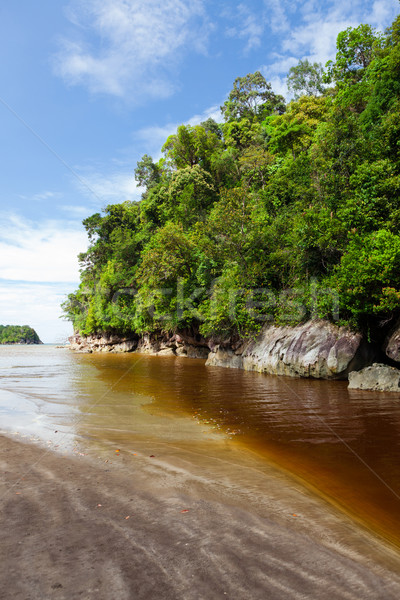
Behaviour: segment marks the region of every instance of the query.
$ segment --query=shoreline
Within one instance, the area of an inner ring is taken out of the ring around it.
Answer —
[[[29,599],[86,597],[123,599],[159,597],[184,600],[203,598],[320,598],[395,599],[400,595],[399,553],[301,489],[272,467],[261,472],[256,458],[238,452],[215,459],[181,449],[159,448],[155,457],[143,442],[135,456],[123,455],[113,460],[57,454],[52,450],[0,435],[3,478],[1,493],[3,507],[1,576],[7,597]]]

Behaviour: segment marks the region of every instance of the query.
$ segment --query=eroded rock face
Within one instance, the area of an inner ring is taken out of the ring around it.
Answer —
[[[396,392],[400,393],[400,370],[390,366],[382,364],[374,363],[374,364],[359,371],[349,372],[349,389],[370,390],[377,391]]]
[[[338,327],[326,321],[310,321],[304,324],[293,327],[287,326],[266,326],[255,340],[248,343],[234,352],[219,349],[209,355],[207,365],[220,366],[228,366],[272,374],[302,377],[308,377],[328,379],[337,378],[346,378],[349,372],[371,363],[373,358],[368,348],[362,340],[361,334],[353,332],[344,327]]]
[[[200,358],[204,359],[208,357],[209,349],[205,340],[201,338],[197,339],[192,335],[182,333],[172,334],[167,333],[159,334],[145,334],[140,340],[136,350],[138,353],[162,355],[172,355],[191,358]]]
[[[229,368],[234,368],[243,369],[243,360],[241,355],[235,353],[232,349],[222,348],[218,346],[213,351],[209,353],[206,363],[206,366],[215,366]]]
[[[145,354],[168,355],[174,355],[192,358],[201,358],[206,359],[210,350],[203,339],[198,340],[193,336],[173,334],[155,334],[145,334],[142,337],[126,338],[115,335],[108,335],[101,334],[83,337],[78,334],[73,335],[69,338],[71,350],[88,353],[95,352],[136,352]]]
[[[83,352],[135,352],[149,354],[183,356],[191,358],[207,358],[206,365],[251,370],[270,374],[328,379],[345,379],[349,372],[364,368],[373,362],[375,355],[359,334],[325,321],[311,321],[294,327],[267,325],[254,341],[243,343],[238,339],[224,341],[213,339],[205,340],[201,336],[189,332],[171,333],[155,333],[129,339],[116,336],[95,335],[83,338],[78,335],[72,336],[70,340],[72,349]]]
[[[400,321],[396,325],[389,335],[385,341],[384,350],[387,356],[393,360],[400,363]]]
[[[75,351],[88,353],[95,352],[131,352],[136,349],[138,342],[138,338],[126,338],[114,335],[108,335],[101,334],[83,337],[78,334],[75,334],[69,338],[70,348]]]

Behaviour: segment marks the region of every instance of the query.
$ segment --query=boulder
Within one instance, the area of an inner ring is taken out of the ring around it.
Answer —
[[[272,374],[300,377],[331,379],[336,378],[345,379],[350,371],[362,368],[372,362],[374,356],[369,346],[363,340],[361,334],[352,331],[344,327],[339,327],[326,321],[311,321],[295,326],[282,326],[266,325],[256,339],[245,344],[234,352],[227,350],[222,350],[218,347],[210,354],[207,363],[208,365],[233,367]]]
[[[371,390],[375,391],[396,392],[400,393],[400,370],[390,366],[376,363],[359,371],[349,372],[349,389]]]
[[[207,359],[209,352],[208,347],[196,346],[191,345],[187,344],[177,345],[175,352],[177,356],[187,357],[188,358],[192,358]]]
[[[213,351],[209,353],[206,363],[206,366],[213,366],[229,368],[243,369],[243,360],[241,356],[235,353],[232,349],[224,348],[216,346]]]
[[[400,322],[398,321],[388,336],[385,341],[384,348],[385,353],[388,357],[396,362],[400,362]]]

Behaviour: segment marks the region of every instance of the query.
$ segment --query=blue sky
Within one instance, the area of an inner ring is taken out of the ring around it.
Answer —
[[[40,0],[4,1],[0,9],[0,122],[2,134],[0,149],[0,324],[31,324],[45,342],[62,342],[72,331],[71,325],[59,319],[59,303],[78,286],[79,274],[76,256],[88,246],[81,220],[111,203],[141,198],[133,174],[136,163],[145,152],[157,158],[164,140],[182,123],[194,124],[210,116],[219,120],[219,106],[224,102],[235,78],[260,69],[275,91],[287,96],[285,81],[289,68],[303,58],[324,63],[334,57],[336,34],[349,26],[368,23],[379,29],[387,28],[399,11],[399,0],[336,0],[323,2],[287,0],[252,0],[245,2],[197,0]]]

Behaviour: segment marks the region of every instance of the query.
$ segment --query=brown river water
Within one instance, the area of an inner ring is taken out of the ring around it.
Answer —
[[[222,444],[253,452],[264,461],[281,469],[365,526],[400,547],[400,394],[347,391],[347,382],[334,382],[277,377],[242,371],[205,366],[204,361],[172,357],[159,357],[129,354],[77,354],[50,346],[0,346],[0,430],[29,438],[39,438],[52,447],[75,448],[78,442],[81,446],[123,448],[133,453],[139,441],[188,448],[201,446],[215,453]]]

